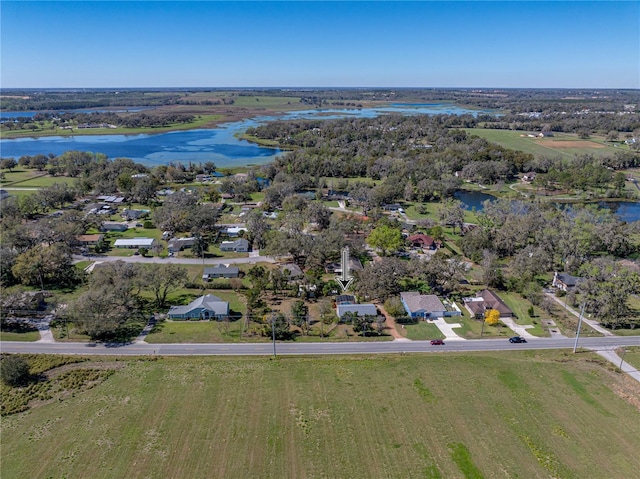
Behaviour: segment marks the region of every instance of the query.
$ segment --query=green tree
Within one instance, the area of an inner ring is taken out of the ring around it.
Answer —
[[[26,383],[30,376],[29,366],[27,362],[23,357],[16,355],[8,355],[0,360],[0,375],[4,383],[13,387],[22,385]]]
[[[269,337],[274,336],[276,340],[287,340],[291,338],[291,334],[289,320],[283,313],[277,312],[270,315],[264,326],[264,335]]]
[[[391,252],[399,250],[403,244],[402,236],[400,230],[387,225],[383,225],[374,229],[368,237],[366,242],[371,246],[379,250],[386,256],[388,252]]]
[[[183,286],[187,279],[187,271],[183,266],[175,264],[161,264],[155,263],[148,266],[144,273],[146,275],[144,283],[146,288],[154,294],[155,298],[155,307],[160,308],[165,307],[168,294],[178,289]]]

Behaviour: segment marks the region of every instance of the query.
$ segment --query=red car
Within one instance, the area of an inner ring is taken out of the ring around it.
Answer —
[[[434,339],[430,341],[431,346],[432,345],[443,345],[445,344],[443,340],[439,339]]]

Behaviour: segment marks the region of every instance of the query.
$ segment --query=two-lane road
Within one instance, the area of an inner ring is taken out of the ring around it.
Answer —
[[[507,339],[497,339],[458,341],[451,340],[440,346],[433,346],[427,341],[344,342],[322,342],[312,343],[290,342],[276,342],[277,355],[321,355],[448,352],[494,351],[552,349],[573,349],[575,339],[537,338],[526,343],[516,344],[509,343]],[[4,353],[82,354],[111,355],[217,355],[223,356],[238,355],[260,355],[265,356],[273,354],[273,343],[163,344],[134,343],[113,345],[98,343],[75,343],[7,342],[0,342],[0,351]],[[626,346],[640,346],[640,336],[581,338],[578,346],[595,350],[603,350]]]

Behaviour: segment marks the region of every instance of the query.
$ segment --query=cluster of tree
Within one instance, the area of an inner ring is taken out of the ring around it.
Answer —
[[[488,183],[492,183],[511,178],[534,160],[533,156],[523,152],[506,149],[451,126],[460,126],[464,119],[456,115],[416,116],[397,116],[392,115],[369,119],[348,119],[329,121],[272,122],[254,129],[250,133],[261,138],[267,138],[297,149],[279,157],[268,172],[273,180],[272,188],[282,188],[278,183],[288,184],[295,188],[316,186],[324,177],[365,177],[384,182],[376,188],[376,196],[382,201],[390,201],[404,196],[428,198],[442,197],[452,194],[461,181],[456,175]]]
[[[112,90],[84,90],[80,91],[62,90],[13,90],[0,98],[0,108],[4,111],[18,111],[41,110],[64,111],[75,109],[84,109],[114,107],[153,106],[169,105],[173,103],[185,93],[178,90],[174,91],[144,90],[130,90],[126,89]]]
[[[143,265],[118,261],[105,264],[93,272],[88,279],[88,288],[74,301],[67,305],[64,315],[72,321],[77,331],[97,339],[106,339],[115,335],[129,324],[141,320],[148,309],[147,301],[140,295],[144,290],[153,294],[154,300],[152,306],[158,309],[165,308],[169,294],[186,283],[187,277],[186,269],[182,266],[173,264],[157,264]]]
[[[192,123],[196,118],[192,115],[173,113],[136,113],[120,114],[112,112],[94,112],[90,113],[74,112],[69,112],[58,115],[48,114],[38,114],[31,117],[20,117],[13,121],[2,122],[1,127],[5,130],[35,129],[46,126],[44,122],[49,121],[56,127],[66,127],[79,128],[95,125],[112,125],[125,128],[152,128],[165,127],[174,124],[181,124]]]

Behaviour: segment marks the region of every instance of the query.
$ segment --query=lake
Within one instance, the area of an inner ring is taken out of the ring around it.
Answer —
[[[212,161],[219,167],[231,167],[269,163],[282,153],[280,149],[265,148],[235,137],[250,127],[274,120],[364,118],[373,118],[381,115],[394,113],[408,115],[463,114],[467,113],[473,115],[490,112],[485,110],[470,110],[450,104],[400,104],[383,107],[354,109],[321,109],[294,111],[278,116],[268,116],[228,123],[213,129],[190,130],[156,134],[126,135],[85,135],[69,137],[56,136],[52,137],[8,139],[0,140],[0,156],[18,158],[23,155],[50,154],[60,155],[66,151],[73,150],[86,151],[105,154],[110,158],[125,157],[149,166],[167,164],[171,162],[194,163]]]
[[[599,208],[608,209],[621,221],[629,222],[640,221],[640,202],[610,201],[602,201],[597,203]],[[480,212],[484,207],[483,203],[487,200],[491,202],[497,200],[494,196],[478,191],[457,190],[454,194],[454,198],[460,200],[464,205],[466,209],[473,210]],[[577,203],[554,203],[561,208],[569,208]]]

